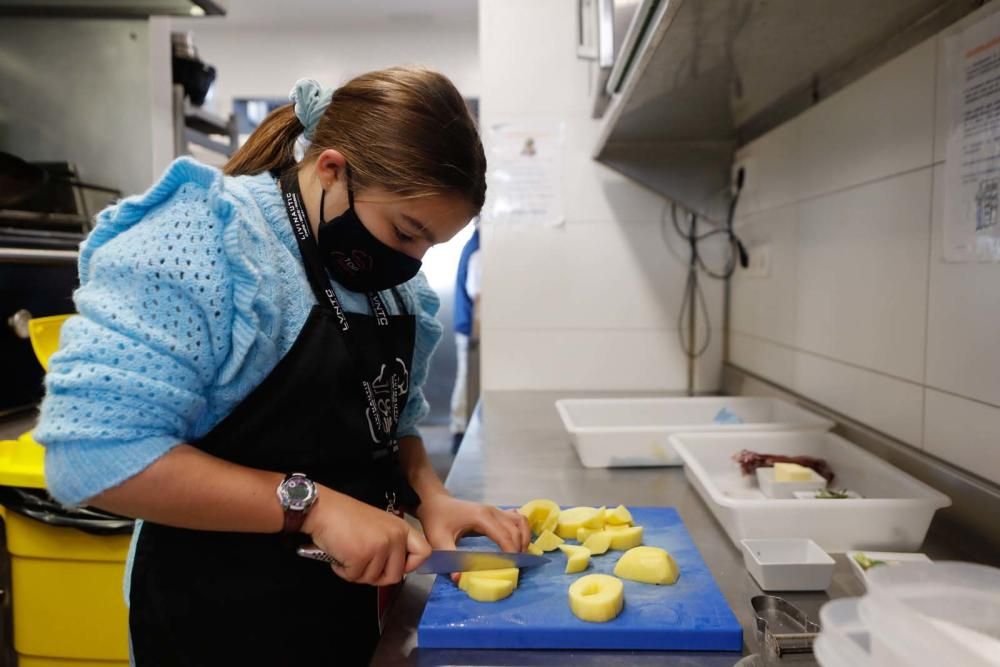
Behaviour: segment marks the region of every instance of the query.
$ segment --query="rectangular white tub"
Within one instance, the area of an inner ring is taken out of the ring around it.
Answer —
[[[951,504],[948,497],[896,468],[884,460],[834,434],[821,432],[779,433],[680,434],[672,437],[672,443],[684,462],[686,475],[736,546],[742,538],[810,538],[828,552],[844,552],[851,550],[915,551],[921,546],[935,511]],[[744,477],[732,456],[744,449],[766,454],[805,455],[826,459],[835,475],[832,487],[850,489],[863,495],[858,499],[769,499],[760,491],[753,476]]]
[[[692,398],[617,398],[561,399],[556,401],[556,408],[584,466],[591,468],[682,465],[669,440],[676,433],[699,432],[781,431],[800,430],[825,431],[833,427],[833,422],[781,399],[756,397],[696,397]],[[743,419],[743,424],[718,424],[713,421],[723,407]]]

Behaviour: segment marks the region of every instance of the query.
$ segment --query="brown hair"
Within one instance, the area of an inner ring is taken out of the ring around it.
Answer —
[[[335,91],[315,130],[305,160],[331,148],[343,153],[351,168],[352,184],[359,190],[377,186],[404,197],[417,197],[448,192],[457,193],[467,198],[478,213],[484,203],[486,159],[476,126],[462,97],[448,78],[428,69],[412,67],[395,67],[358,76]],[[270,113],[224,167],[226,175],[254,174],[294,164],[293,147],[303,128],[290,103]]]

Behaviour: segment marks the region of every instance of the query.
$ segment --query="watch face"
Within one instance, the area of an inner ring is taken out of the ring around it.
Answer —
[[[300,511],[310,507],[316,496],[316,487],[312,482],[303,476],[296,475],[284,482],[281,486],[282,503],[286,508],[297,511]]]
[[[287,489],[289,499],[294,502],[303,502],[311,495],[309,487],[304,483],[298,480],[293,479],[288,482]]]

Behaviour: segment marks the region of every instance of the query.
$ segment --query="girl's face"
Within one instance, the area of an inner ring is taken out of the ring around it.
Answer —
[[[363,225],[381,242],[416,259],[421,259],[431,246],[448,241],[470,222],[474,212],[470,203],[458,194],[446,193],[414,198],[405,198],[377,187],[354,192],[355,210]],[[325,209],[317,216],[310,210],[310,219],[328,221],[340,215],[348,208],[348,196],[345,158],[337,151],[330,149],[321,153],[312,169],[318,178],[314,179],[307,173],[300,181],[308,210],[311,202],[319,203],[319,189],[310,194],[306,188],[321,188],[326,190]]]
[[[473,216],[470,204],[462,197],[453,193],[431,195],[417,198],[401,198],[378,188],[368,188],[355,195],[355,209],[360,220],[371,233],[383,243],[416,259],[421,259],[431,246],[448,241],[467,225]]]

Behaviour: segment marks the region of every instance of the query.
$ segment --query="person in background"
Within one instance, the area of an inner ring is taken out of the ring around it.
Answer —
[[[435,317],[439,303],[419,268],[427,248],[452,238],[479,212],[485,197],[485,158],[478,133],[461,96],[446,77],[422,68],[393,68],[361,75],[333,92],[308,79],[296,83],[291,103],[272,112],[220,172],[183,157],[150,190],[103,211],[80,253],[77,312],[62,328],[61,348],[52,356],[36,439],[45,445],[48,490],[64,504],[86,504],[142,520],[135,531],[126,580],[132,658],[137,665],[367,665],[379,637],[387,590],[426,560],[432,548],[454,549],[457,538],[471,529],[488,536],[506,551],[521,551],[531,538],[527,523],[518,513],[450,497],[429,462],[416,425],[429,411],[422,388],[441,328]],[[331,556],[333,565],[298,557],[298,548],[313,544]],[[422,533],[400,516],[406,509],[421,523]],[[294,157],[300,134],[309,141],[303,156]]]
[[[469,395],[468,374],[469,343],[474,333],[474,326],[477,319],[480,290],[480,275],[479,222],[477,217],[474,232],[463,248],[457,271],[455,290],[454,317],[454,331],[457,360],[456,377],[451,400],[450,430],[452,434],[452,454],[457,453],[467,426],[469,411],[468,399]]]

